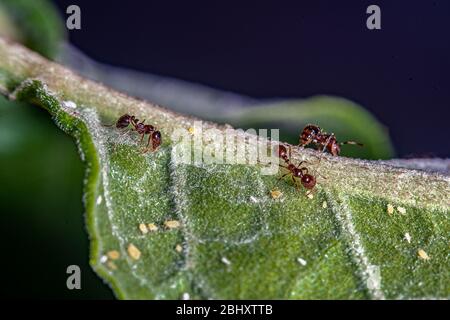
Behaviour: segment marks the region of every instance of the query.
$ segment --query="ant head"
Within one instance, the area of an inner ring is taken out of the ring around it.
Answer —
[[[120,129],[126,128],[130,123],[130,122],[134,116],[131,116],[127,114],[124,114],[118,119],[116,123],[116,127]]]
[[[285,158],[287,155],[287,151],[286,147],[282,145],[278,145],[277,152],[278,157],[283,158]]]
[[[160,131],[154,131],[152,134],[152,146],[154,150],[158,148],[161,144],[162,140]]]
[[[312,189],[315,187],[316,183],[316,178],[313,176],[309,174],[304,174],[301,179],[301,182],[303,186],[307,189]]]
[[[300,141],[301,145],[305,145],[309,143],[313,140],[314,140],[315,136],[319,134],[321,131],[320,127],[310,124],[306,126],[305,127],[300,136]]]

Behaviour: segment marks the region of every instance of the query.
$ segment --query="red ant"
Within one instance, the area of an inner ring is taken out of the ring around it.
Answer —
[[[298,184],[295,178],[299,178],[302,184],[306,189],[311,190],[315,187],[316,183],[316,178],[312,175],[308,173],[308,168],[300,166],[304,163],[307,163],[307,161],[302,161],[296,166],[290,162],[287,150],[285,146],[279,144],[278,149],[278,157],[284,160],[284,161],[287,166],[279,164],[280,166],[290,171],[282,175],[279,179],[280,180],[286,176],[291,175],[293,182],[298,190]]]
[[[153,150],[156,150],[160,145],[162,141],[160,131],[157,131],[154,126],[148,124],[144,124],[145,120],[139,122],[139,119],[132,115],[124,114],[118,119],[115,125],[117,129],[123,129],[127,128],[131,124],[133,128],[130,129],[135,131],[142,136],[140,142],[141,144],[145,135],[148,134],[149,136],[147,145],[145,151],[147,152],[151,141]]]
[[[363,146],[363,144],[353,141],[347,141],[338,143],[334,133],[330,134],[322,131],[320,127],[316,126],[317,125],[308,124],[303,130],[301,134],[300,133],[299,145],[304,147],[311,144],[322,147],[322,152],[326,150],[334,156],[338,156],[340,153],[340,146],[345,144],[349,144]]]

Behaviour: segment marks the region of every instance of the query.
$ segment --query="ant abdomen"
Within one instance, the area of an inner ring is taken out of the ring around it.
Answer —
[[[304,174],[301,179],[301,182],[302,184],[305,188],[310,190],[314,188],[316,184],[316,178],[313,176],[309,174]]]
[[[152,134],[152,138],[151,136],[153,150],[155,150],[160,146],[162,141],[161,136],[161,135],[160,131],[154,131]]]

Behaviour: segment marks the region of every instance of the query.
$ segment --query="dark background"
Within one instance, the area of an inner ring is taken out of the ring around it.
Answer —
[[[82,13],[82,29],[69,32],[70,42],[97,61],[187,80],[259,98],[289,97],[293,98],[306,97],[317,94],[331,94],[351,99],[369,109],[390,131],[398,157],[449,156],[449,130],[448,121],[450,98],[450,45],[449,28],[450,1],[347,1],[243,2],[216,1],[205,3],[158,1],[125,1],[54,0],[63,15],[70,4],[78,4]],[[381,7],[382,30],[367,30],[366,25],[366,7],[375,3]]]

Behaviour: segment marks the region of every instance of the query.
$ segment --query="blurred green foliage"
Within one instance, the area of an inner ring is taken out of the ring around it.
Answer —
[[[1,268],[3,279],[0,295],[6,297],[73,298],[112,298],[112,293],[94,273],[88,262],[88,253],[89,243],[85,228],[82,199],[84,169],[73,140],[56,127],[45,110],[22,103],[11,102],[0,96],[0,210],[3,262]],[[80,265],[82,274],[82,290],[67,290],[66,285],[66,267],[72,264]]]
[[[8,18],[14,23],[13,27],[17,29],[15,33],[19,35],[20,40],[23,44],[32,49],[49,58],[55,57],[58,51],[58,47],[65,36],[65,30],[63,22],[61,18],[52,4],[45,0],[0,0],[0,11],[5,11]]]

